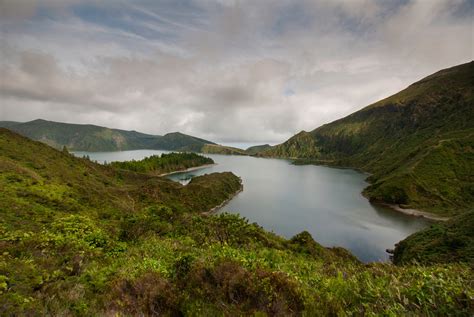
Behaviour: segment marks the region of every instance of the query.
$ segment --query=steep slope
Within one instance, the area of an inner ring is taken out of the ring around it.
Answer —
[[[344,118],[322,126],[310,132],[301,132],[284,143],[259,153],[263,156],[298,158],[300,164],[311,163],[358,168],[371,173],[369,180],[372,184],[364,192],[371,200],[423,209],[442,214],[454,214],[474,207],[474,105],[474,61],[440,71],[413,84],[401,92],[362,109]]]
[[[473,293],[472,267],[461,264],[422,267],[410,265],[400,268],[386,263],[362,265],[346,251],[338,248],[326,248],[315,242],[306,231],[289,240],[285,240],[235,215],[200,216],[206,211],[232,196],[241,186],[239,178],[230,173],[215,173],[194,178],[186,187],[159,177],[118,170],[81,159],[38,142],[29,140],[6,129],[0,129],[0,315],[5,316],[217,316],[267,315],[274,316],[397,315],[469,315],[473,308],[470,299]]]
[[[8,122],[4,122],[5,127],[32,139],[40,141],[56,148],[61,148],[64,146],[71,150],[82,151],[108,151],[142,149],[156,149],[186,151],[199,151],[204,144],[213,144],[212,142],[179,133],[170,133],[163,136],[152,135],[131,131],[113,129],[92,125],[73,124],[49,121],[39,119],[29,122],[16,124]]]

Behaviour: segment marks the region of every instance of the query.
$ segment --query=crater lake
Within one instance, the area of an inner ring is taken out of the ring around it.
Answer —
[[[406,215],[382,206],[372,204],[360,193],[368,184],[365,180],[368,175],[349,169],[341,169],[310,165],[297,166],[286,160],[238,156],[217,155],[205,154],[218,164],[189,172],[178,173],[166,176],[185,185],[192,177],[208,173],[230,171],[242,178],[244,190],[217,212],[237,213],[246,218],[279,235],[289,238],[304,230],[308,231],[315,240],[327,247],[338,246],[349,250],[362,261],[366,262],[390,260],[386,250],[393,248],[394,244],[411,234],[422,229],[430,224],[429,220]],[[135,150],[133,151],[107,152],[75,152],[74,154],[81,157],[87,155],[92,159],[101,163],[114,161],[139,160],[145,157],[170,152],[153,150]]]

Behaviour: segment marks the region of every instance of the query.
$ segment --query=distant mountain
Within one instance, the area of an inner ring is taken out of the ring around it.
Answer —
[[[200,152],[208,154],[213,154],[234,155],[238,155],[251,156],[259,153],[271,147],[271,146],[267,144],[263,145],[259,145],[250,147],[244,150],[244,149],[216,144],[207,144],[201,148]]]
[[[84,151],[108,151],[142,149],[157,149],[183,151],[199,151],[206,144],[215,144],[215,143],[202,139],[176,132],[167,134],[163,136],[146,134],[133,131],[114,129],[93,125],[74,124],[48,121],[40,119],[23,123],[7,121],[0,122],[0,127],[5,127],[16,132],[32,139],[40,141],[56,148],[61,148],[65,145],[69,150]]]
[[[435,73],[411,85],[403,91],[364,108],[344,118],[322,126],[310,132],[302,131],[282,144],[270,148],[259,153],[259,156],[296,158],[300,164],[310,163],[357,168],[373,174],[368,178],[371,184],[364,192],[372,201],[408,206],[447,215],[474,208],[474,61]]]
[[[205,144],[201,149],[200,153],[213,154],[234,155],[247,155],[247,153],[243,150],[242,149],[233,147],[214,144]]]
[[[8,128],[12,126],[20,124],[22,122],[10,121],[0,121],[0,128]]]
[[[154,146],[154,148],[164,149],[171,150],[181,150],[197,152],[202,152],[202,148],[207,145],[216,145],[216,143],[206,140],[178,132],[174,132],[166,134],[162,137],[160,137],[158,141]]]
[[[272,147],[268,144],[263,144],[265,145],[260,145],[252,146],[246,149],[245,152],[249,155],[254,155],[267,149],[271,148]]]

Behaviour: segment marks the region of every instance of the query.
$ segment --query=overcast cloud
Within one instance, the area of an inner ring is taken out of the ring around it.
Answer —
[[[89,123],[156,134],[178,131],[220,142],[281,142],[301,130],[310,130],[348,114],[404,88],[411,83],[437,70],[474,60],[473,14],[474,2],[469,0],[416,0],[394,1],[358,0],[263,0],[235,1],[185,0],[149,1],[0,0],[1,53],[0,70],[0,120],[26,121],[38,118],[77,123]]]

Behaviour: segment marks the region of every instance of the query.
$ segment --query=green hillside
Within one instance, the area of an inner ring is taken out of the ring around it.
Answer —
[[[242,149],[234,147],[220,145],[218,144],[206,144],[201,148],[199,152],[209,154],[235,155],[254,155],[259,153],[271,147],[271,146],[267,144],[263,145],[253,146],[246,149]]]
[[[0,128],[7,128],[20,124],[20,122],[12,121],[0,121]]]
[[[426,229],[413,234],[396,245],[393,260],[395,264],[406,264],[414,261],[425,264],[459,262],[465,262],[474,265],[474,212],[467,212],[450,220],[445,223],[437,223]]]
[[[382,202],[420,209],[444,215],[451,215],[474,208],[474,105],[474,62],[465,64],[440,71],[413,84],[401,92],[362,109],[344,118],[322,126],[310,132],[301,132],[284,143],[259,153],[262,156],[297,158],[299,164],[312,163],[357,168],[373,174],[368,178],[371,184],[363,193],[373,201]]]
[[[227,146],[212,144],[207,144],[202,147],[200,151],[201,153],[210,154],[235,155],[249,155],[243,150],[238,148]]]
[[[254,155],[260,152],[270,148],[271,146],[269,144],[266,144],[262,145],[252,146],[246,149],[245,152],[249,155]]]
[[[323,248],[306,231],[289,240],[281,238],[235,215],[202,216],[205,212],[220,204],[241,189],[240,179],[231,173],[217,173],[196,177],[186,186],[163,178],[116,169],[79,158],[23,137],[5,129],[0,129],[0,315],[62,315],[66,316],[129,315],[201,316],[228,315],[314,316],[323,315],[468,315],[473,311],[472,299],[474,292],[472,267],[461,263],[427,266],[409,265],[398,267],[386,263],[362,264],[342,248]]]
[[[24,123],[17,123],[6,121],[0,122],[0,126],[5,127],[32,139],[37,140],[59,149],[65,146],[70,150],[79,151],[109,151],[143,149],[156,149],[182,151],[199,151],[206,144],[213,144],[215,143],[177,132],[167,134],[163,136],[152,135],[131,131],[113,129],[92,125],[73,124],[49,121],[39,119]]]
[[[152,146],[156,149],[161,149],[181,151],[185,151],[202,152],[202,148],[207,145],[214,145],[215,143],[202,139],[184,134],[177,132],[169,133],[160,138],[157,143]]]

